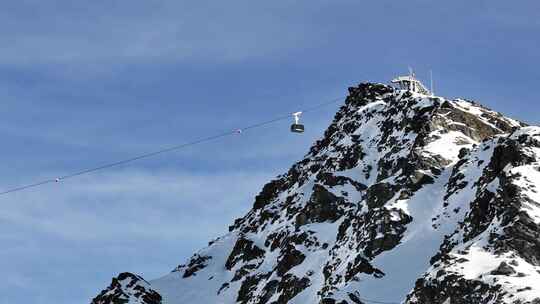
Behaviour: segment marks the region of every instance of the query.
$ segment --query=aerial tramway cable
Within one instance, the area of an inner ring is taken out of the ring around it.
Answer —
[[[44,180],[39,182],[13,188],[0,192],[0,195],[16,192],[50,183],[57,183],[62,181],[68,179],[98,171],[132,162],[138,160],[151,157],[162,154],[207,142],[233,135],[237,135],[249,130],[257,128],[277,122],[282,120],[289,119],[296,114],[300,112],[295,112],[272,119],[229,131],[227,131],[210,136],[202,138],[189,142],[173,146],[159,150],[143,154],[133,157],[118,161],[109,163],[99,166],[81,170],[73,173],[58,177]],[[316,105],[301,111],[303,113],[310,112],[337,102],[345,98],[345,95]]]

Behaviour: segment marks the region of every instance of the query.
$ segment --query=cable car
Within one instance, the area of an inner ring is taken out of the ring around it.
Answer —
[[[291,127],[291,132],[298,133],[303,133],[304,131],[304,125],[300,124],[292,124]]]
[[[295,122],[292,124],[290,130],[294,133],[303,133],[304,131],[304,125],[299,123],[299,119],[302,112],[296,112],[292,114],[294,117]]]

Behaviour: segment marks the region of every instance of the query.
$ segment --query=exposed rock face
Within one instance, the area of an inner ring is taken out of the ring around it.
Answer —
[[[489,274],[496,275],[506,275],[506,276],[515,274],[516,272],[513,267],[507,264],[505,263],[507,262],[501,262],[501,263],[495,270],[491,271],[491,273]]]
[[[452,186],[470,191],[472,200],[466,204],[459,201],[460,192],[450,190],[445,199],[446,208],[463,208],[467,210],[452,233],[446,236],[437,255],[431,261],[432,267],[416,284],[415,288],[408,298],[410,303],[438,303],[450,299],[452,303],[494,303],[528,303],[525,299],[540,302],[538,274],[540,267],[540,198],[538,190],[540,174],[535,172],[540,163],[540,128],[529,127],[516,130],[510,135],[484,141],[477,149],[460,160],[453,169]],[[468,271],[466,267],[477,268],[476,264],[487,268],[483,272]],[[471,176],[475,176],[474,182],[467,181]]]
[[[96,297],[92,300],[92,304],[107,304],[111,303],[118,304],[128,303],[149,304],[162,304],[162,299],[161,295],[151,288],[149,283],[140,277],[130,273],[121,273],[117,278],[113,278],[110,286],[104,290]]]
[[[183,275],[182,276],[183,278],[187,278],[197,274],[196,273],[200,270],[203,269],[208,265],[208,262],[211,258],[211,256],[202,256],[195,254],[190,260],[188,265],[181,265],[177,267],[174,271],[179,271],[179,272],[183,271]]]
[[[337,303],[342,304],[367,303],[371,300],[387,302],[463,304],[482,303],[540,303],[540,128],[526,126],[472,102],[419,95],[380,84],[365,83],[349,89],[350,94],[321,139],[314,144],[303,160],[293,165],[289,171],[267,184],[255,199],[252,210],[231,225],[229,233],[213,242],[167,276],[152,281],[145,288],[161,295],[166,303]],[[124,284],[111,289],[127,294]],[[101,303],[118,303],[99,295]]]

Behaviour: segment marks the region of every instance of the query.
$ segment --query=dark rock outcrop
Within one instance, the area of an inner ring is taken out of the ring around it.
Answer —
[[[91,304],[120,304],[129,303],[152,304],[162,304],[162,299],[161,295],[151,288],[148,282],[136,275],[129,273],[120,273],[117,278],[113,278],[111,284],[96,297],[92,300]]]

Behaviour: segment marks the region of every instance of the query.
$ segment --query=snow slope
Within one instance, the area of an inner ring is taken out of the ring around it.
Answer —
[[[132,274],[131,287],[113,282],[92,303],[259,303],[369,303],[373,301],[399,303],[540,303],[540,128],[527,126],[473,102],[421,95],[379,84],[365,83],[349,89],[349,96],[322,138],[313,145],[303,160],[293,165],[289,171],[267,184],[256,198],[252,209],[230,227],[230,231],[165,276],[148,282]],[[132,286],[141,286],[135,293]]]

